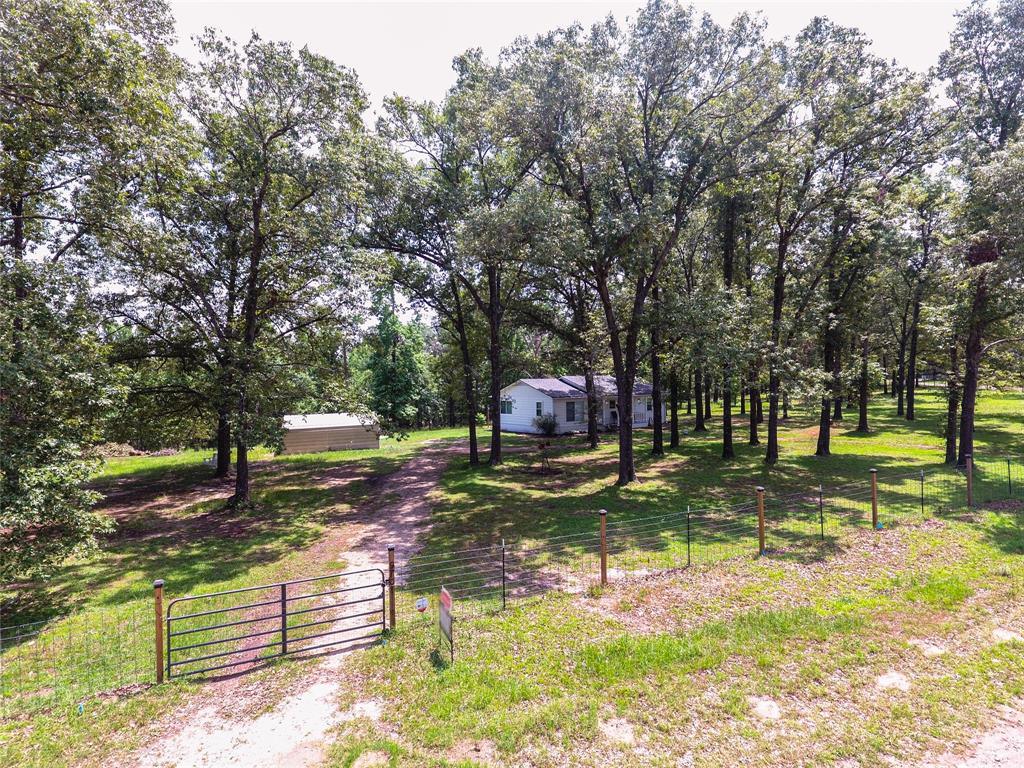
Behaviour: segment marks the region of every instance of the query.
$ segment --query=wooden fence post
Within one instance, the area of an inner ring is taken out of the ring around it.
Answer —
[[[389,624],[392,631],[396,629],[395,583],[395,547],[392,545],[388,545],[388,588],[389,592],[388,596],[389,604]]]
[[[757,501],[758,525],[758,537],[759,547],[758,545],[759,556],[765,554],[766,545],[765,542],[765,488],[761,486],[756,487]]]
[[[967,505],[969,509],[973,509],[974,505],[973,471],[973,459],[972,454],[965,454],[966,464],[967,496]]]
[[[600,510],[600,568],[601,586],[607,585],[607,530],[606,526],[607,518],[607,510]]]
[[[877,477],[877,469],[870,469],[871,477],[871,499],[872,511],[871,526],[873,530],[878,528],[878,500]]]
[[[155,633],[155,653],[156,681],[159,685],[164,682],[164,627],[163,604],[164,581],[159,579],[154,581]]]

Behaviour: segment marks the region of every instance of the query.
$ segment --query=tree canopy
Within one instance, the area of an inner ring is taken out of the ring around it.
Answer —
[[[599,445],[597,376],[609,373],[622,393],[645,381],[653,384],[652,430],[633,431],[633,397],[619,397],[617,483],[638,482],[634,451],[646,445],[654,456],[681,449],[680,421],[692,415],[694,431],[721,429],[721,461],[733,460],[737,441],[763,446],[767,467],[787,462],[778,426],[794,412],[817,420],[817,456],[829,456],[834,428],[855,411],[858,431],[869,431],[868,401],[886,396],[900,418],[915,420],[922,385],[939,387],[945,402],[946,461],[963,463],[973,451],[976,402],[984,388],[1022,385],[1024,142],[1024,1],[976,0],[959,13],[947,49],[924,75],[875,55],[864,33],[817,16],[790,40],[771,40],[761,17],[741,14],[725,25],[681,3],[651,0],[630,21],[567,26],[518,40],[491,60],[473,47],[454,59],[452,86],[437,103],[389,95],[374,124],[356,73],[310,50],[254,36],[239,44],[210,29],[195,40],[195,62],[171,55],[173,20],[160,0],[0,0],[0,538],[0,582],[42,571],[91,543],[110,523],[92,510],[90,478],[99,443],[126,440],[141,448],[208,447],[237,507],[253,506],[248,455],[253,445],[279,443],[285,413],[339,410],[374,414],[389,435],[443,423],[468,425],[468,464],[502,463],[502,389],[521,377],[580,374],[586,394],[587,446]],[[720,423],[711,417],[712,399],[722,402]]]

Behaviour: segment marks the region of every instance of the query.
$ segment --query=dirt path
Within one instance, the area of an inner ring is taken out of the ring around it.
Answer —
[[[324,759],[329,731],[348,718],[379,716],[381,705],[376,701],[359,702],[346,712],[337,703],[343,684],[344,652],[327,655],[299,679],[288,681],[288,689],[296,692],[266,709],[267,687],[242,675],[207,685],[190,711],[178,712],[174,726],[155,736],[146,747],[127,758],[118,755],[106,763],[111,768],[131,765],[148,768],[217,768],[221,766],[244,766],[248,768],[304,768],[317,765]],[[430,526],[431,495],[451,457],[464,447],[457,442],[427,447],[377,484],[375,496],[352,517],[336,526],[331,533],[306,552],[312,574],[320,563],[343,560],[347,570],[386,568],[388,543],[396,546],[396,559],[401,565],[417,550]],[[319,479],[328,485],[340,485],[330,469]]]

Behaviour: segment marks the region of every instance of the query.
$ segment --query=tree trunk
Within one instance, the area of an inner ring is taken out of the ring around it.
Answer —
[[[906,323],[904,319],[899,346],[896,375],[894,379],[894,385],[896,389],[897,403],[897,416],[904,416],[904,386],[906,370],[906,357],[907,335],[905,327]]]
[[[679,398],[678,375],[675,367],[673,366],[670,372],[670,448],[679,448],[679,423],[678,414]]]
[[[832,373],[833,379],[833,410],[832,419],[838,422],[843,420],[843,410],[842,406],[843,400],[842,371],[842,343],[841,339],[837,339],[834,346],[834,357]]]
[[[712,409],[711,405],[712,397],[712,380],[710,374],[705,374],[704,379],[704,414],[705,420],[712,418]]]
[[[619,415],[619,471],[617,484],[621,486],[627,485],[637,480],[634,463],[633,428],[633,398],[632,394],[635,380],[635,367],[630,366],[616,376],[617,389],[620,394],[617,400]],[[625,397],[621,397],[621,393],[626,393]]]
[[[487,311],[489,330],[488,354],[490,367],[490,400],[492,417],[489,465],[496,466],[502,464],[501,421],[500,405],[502,376],[500,328],[501,316],[500,277],[496,267],[490,266],[488,270],[488,304]]]
[[[959,407],[960,394],[958,385],[959,373],[958,352],[957,347],[955,343],[949,346],[950,370],[947,381],[947,411],[945,431],[945,464],[950,465],[955,465],[957,461],[957,418]]]
[[[687,415],[692,415],[693,389],[693,371],[688,369],[687,375],[686,394],[686,411]]]
[[[774,465],[779,459],[778,439],[778,421],[780,381],[776,366],[772,365],[769,374],[769,409],[767,433],[768,442],[765,461],[769,465]]]
[[[597,448],[599,443],[598,426],[598,400],[595,387],[593,366],[590,361],[588,356],[588,361],[585,367],[584,375],[587,398],[588,445],[592,449]]]
[[[722,459],[731,459],[735,457],[735,452],[733,442],[733,434],[731,417],[732,401],[732,395],[731,370],[729,365],[726,365],[723,372],[722,389],[722,412],[723,444]]]
[[[782,331],[782,313],[785,297],[786,257],[788,250],[789,239],[784,231],[779,237],[776,253],[776,263],[774,267],[772,301],[772,314],[769,359],[769,409],[765,463],[771,466],[778,462],[779,455],[778,432],[778,415],[780,400],[779,350]]]
[[[659,289],[656,284],[652,289],[653,315],[654,321],[651,328],[652,358],[651,363],[652,382],[653,430],[653,436],[652,455],[659,456],[664,455],[662,412],[661,372],[660,353],[659,296]]]
[[[915,420],[914,409],[914,401],[917,372],[917,355],[919,330],[918,323],[920,312],[920,302],[916,302],[914,307],[907,369],[906,386],[906,400],[905,417],[907,421]]]
[[[699,365],[694,367],[693,386],[693,393],[696,403],[694,432],[707,432],[705,424],[703,401],[703,388],[704,380],[702,367]]]
[[[749,425],[749,437],[748,444],[752,446],[756,446],[760,444],[758,429],[761,397],[759,389],[755,386],[750,388],[750,405],[748,417]]]
[[[741,378],[740,387],[740,415],[745,417],[746,413],[746,393],[747,391],[746,384]]]
[[[0,378],[0,383],[13,382],[22,374],[23,357],[25,344],[24,335],[24,317],[27,313],[24,306],[29,294],[24,275],[22,271],[27,248],[24,229],[24,201],[21,196],[9,205],[12,216],[12,232],[10,244],[13,252],[13,294],[14,308],[11,326],[11,349],[10,370],[13,376]],[[0,457],[0,501],[6,492],[19,493],[22,487],[22,477],[17,462],[9,462]],[[3,427],[16,436],[26,417],[23,412],[24,404],[16,390],[9,392],[0,387],[0,401],[10,397],[11,401],[7,422]],[[5,439],[0,447],[6,448],[11,444]]]
[[[633,442],[633,394],[638,364],[639,326],[639,311],[635,311],[624,331],[625,337],[623,341],[623,326],[616,314],[606,273],[597,267],[594,273],[609,335],[609,344],[616,380],[619,417],[619,440],[618,485],[624,486],[636,481]],[[642,291],[635,296],[635,308],[642,309],[644,296]]]
[[[469,438],[469,466],[479,466],[477,427],[476,420],[477,410],[475,384],[468,335],[465,324],[465,317],[459,292],[459,288],[453,276],[450,282],[455,312],[455,325],[458,336],[462,367],[463,390],[466,403]]]
[[[732,298],[732,288],[737,237],[737,225],[740,201],[735,193],[727,198],[724,209],[725,217],[723,231],[723,278],[728,300]],[[722,422],[723,444],[722,459],[731,459],[735,457],[732,423],[732,363],[728,361],[722,367]]]
[[[869,383],[868,378],[868,361],[869,346],[867,336],[863,336],[861,343],[861,370],[860,370],[858,398],[859,402],[859,414],[857,431],[861,433],[865,433],[869,432],[868,417]]]
[[[982,341],[982,328],[980,322],[972,322],[968,333],[965,351],[965,361],[959,433],[959,448],[957,460],[958,466],[966,466],[966,456],[973,453],[974,421],[980,364],[983,350]]]
[[[822,405],[819,416],[819,430],[816,448],[815,455],[824,457],[830,455],[830,438],[831,416],[831,400],[827,396],[822,398]]]
[[[825,383],[825,388],[822,398],[819,416],[819,428],[815,456],[830,456],[830,433],[832,406],[831,395],[836,384],[834,379]],[[823,352],[823,370],[832,378],[835,374],[835,334],[832,328],[827,327],[824,335]]]
[[[248,446],[242,430],[238,430],[236,437],[236,467],[235,490],[232,500],[233,505],[240,506],[248,504],[251,500],[249,479]]]
[[[216,441],[216,462],[215,477],[220,478],[226,477],[229,473],[231,464],[231,429],[227,411],[222,411],[218,413],[218,419]]]
[[[252,242],[249,252],[248,268],[242,310],[242,355],[238,362],[239,374],[237,402],[238,408],[235,432],[236,452],[236,464],[235,487],[231,503],[235,507],[248,506],[251,500],[250,491],[248,458],[249,436],[249,380],[259,327],[258,320],[258,307],[262,281],[261,271],[263,248],[265,244],[262,233],[262,208],[254,201],[252,212]]]

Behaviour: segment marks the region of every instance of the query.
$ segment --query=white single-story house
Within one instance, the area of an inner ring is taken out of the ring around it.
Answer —
[[[553,413],[557,423],[556,433],[578,432],[587,430],[587,399],[584,376],[563,376],[561,377],[523,378],[505,387],[501,390],[501,430],[510,432],[538,434],[542,432],[534,423],[534,418]],[[613,430],[619,427],[618,391],[614,377],[607,375],[595,375],[595,390],[598,400],[598,424],[600,428]],[[633,393],[633,427],[645,427],[653,424],[653,386],[643,382],[635,382]],[[666,419],[667,411],[664,401],[662,407],[662,419]]]
[[[283,454],[310,453],[342,450],[379,448],[380,429],[376,421],[370,416],[347,413],[328,413],[324,414],[284,415],[284,433]]]

